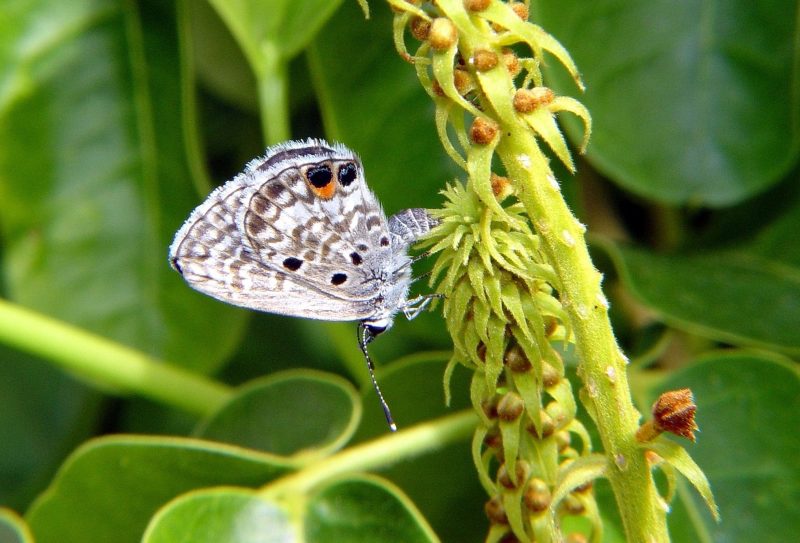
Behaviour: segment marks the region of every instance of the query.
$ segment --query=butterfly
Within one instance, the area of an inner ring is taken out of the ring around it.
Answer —
[[[437,225],[439,221],[422,208],[405,209],[387,218],[372,191],[367,187],[361,162],[355,153],[345,146],[318,139],[285,142],[267,149],[264,156],[248,162],[244,171],[209,194],[179,229],[169,249],[169,261],[192,288],[224,302],[251,309],[290,316],[335,321],[358,321],[358,343],[367,363],[370,376],[391,430],[397,429],[377,382],[367,346],[374,338],[391,327],[398,311],[412,320],[438,295],[430,294],[409,299],[409,289],[412,283],[410,246]]]

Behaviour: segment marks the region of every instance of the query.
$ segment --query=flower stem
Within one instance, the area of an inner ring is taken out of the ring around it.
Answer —
[[[231,397],[231,389],[225,385],[155,359],[143,353],[71,325],[4,300],[0,298],[0,342],[47,359],[85,379],[96,381],[104,386],[144,396],[201,416],[212,412],[217,409]]]
[[[669,542],[666,524],[666,514],[656,490],[644,452],[638,447],[635,437],[640,415],[632,403],[626,375],[626,360],[616,343],[608,316],[608,305],[600,287],[601,277],[592,264],[583,234],[584,228],[571,214],[556,185],[539,173],[550,170],[547,164],[530,165],[532,161],[546,161],[533,137],[517,119],[500,117],[501,130],[516,137],[504,138],[497,148],[511,178],[524,188],[518,195],[534,223],[560,282],[561,301],[569,316],[581,365],[580,370],[585,392],[584,398],[597,424],[609,465],[607,476],[612,484],[629,542]]]

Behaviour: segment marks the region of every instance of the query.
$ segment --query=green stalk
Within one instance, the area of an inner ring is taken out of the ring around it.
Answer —
[[[82,378],[98,382],[107,387],[120,390],[127,393],[135,393],[200,416],[208,414],[216,410],[232,396],[231,389],[225,385],[160,361],[143,353],[71,325],[4,300],[0,298],[0,342],[49,360]]]
[[[269,42],[264,42],[259,58],[263,61],[256,67],[256,71],[260,111],[263,124],[262,128],[265,144],[270,145],[291,139],[291,131],[289,119],[289,111],[288,94],[289,90],[287,61],[280,55],[279,49]]]
[[[541,172],[547,165],[525,167],[525,158],[545,161],[534,139],[516,119],[501,119],[501,131],[510,132],[520,137],[505,138],[497,148],[511,178],[521,186],[533,189],[521,191],[520,198],[530,217],[535,217],[536,227],[561,283],[561,298],[575,335],[575,345],[581,361],[581,373],[585,391],[584,400],[593,412],[608,461],[607,477],[611,482],[629,542],[668,542],[669,538],[666,523],[666,512],[657,493],[644,452],[634,440],[640,415],[632,403],[626,375],[626,361],[615,340],[608,316],[607,304],[600,287],[601,277],[592,264],[583,233],[584,229],[570,212],[559,191],[553,189],[546,179],[534,179],[534,172]]]

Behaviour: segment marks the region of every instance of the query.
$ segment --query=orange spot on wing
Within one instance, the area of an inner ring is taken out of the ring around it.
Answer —
[[[336,182],[332,178],[331,182],[320,188],[318,188],[310,184],[309,183],[309,188],[320,198],[324,200],[328,200],[332,198],[335,194],[336,190]]]

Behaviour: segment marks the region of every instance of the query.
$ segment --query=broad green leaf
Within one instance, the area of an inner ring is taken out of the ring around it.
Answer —
[[[0,347],[0,503],[23,510],[46,485],[65,453],[90,436],[99,418],[99,395],[89,390],[65,374],[37,359]]]
[[[697,407],[696,419],[700,428],[696,444],[686,445],[686,449],[708,478],[720,511],[721,523],[714,522],[698,494],[688,485],[680,485],[679,498],[690,512],[669,521],[685,523],[672,531],[687,534],[686,522],[693,522],[697,540],[741,542],[751,541],[776,542],[793,540],[800,529],[800,518],[796,513],[796,504],[800,502],[800,444],[795,429],[800,427],[800,376],[795,366],[774,359],[752,354],[734,352],[709,355],[659,381],[648,393],[648,404],[664,391],[687,387],[693,391]]]
[[[173,234],[197,200],[189,176],[181,114],[180,63],[174,6],[157,2],[127,3],[81,0],[67,4],[55,1],[17,2],[0,30],[0,51],[7,61],[0,64],[0,218],[5,238],[4,270],[9,294],[15,301],[173,362],[206,371],[215,367],[229,354],[242,329],[244,314],[191,291],[167,265],[166,252]]]
[[[154,517],[143,539],[143,543],[171,543],[179,541],[190,541],[194,543],[282,543],[299,540],[286,512],[277,506],[257,497],[253,491],[230,488],[222,488],[189,493],[170,503]]]
[[[199,426],[197,433],[198,437],[234,444],[308,462],[329,455],[343,446],[352,436],[361,417],[361,398],[349,382],[338,376],[307,370],[298,370],[279,373],[244,385],[224,407]]]
[[[722,206],[742,201],[776,183],[797,160],[799,142],[797,84],[798,63],[796,1],[753,2],[748,0],[620,2],[613,0],[537,0],[533,16],[570,51],[588,87],[585,96],[579,96],[568,74],[558,68],[548,71],[548,81],[561,93],[576,96],[584,102],[593,116],[594,128],[588,151],[589,160],[616,183],[642,196],[673,204],[689,203]],[[579,142],[583,132],[579,122],[565,117],[574,141]]]
[[[0,543],[34,543],[33,538],[24,520],[11,510],[0,507]]]
[[[413,505],[398,488],[386,481],[373,477],[354,478],[338,480],[317,493],[309,501],[304,521],[305,541],[312,543],[323,543],[332,542],[343,543],[356,542],[393,543],[401,541],[405,543],[438,541],[437,537]]]
[[[797,333],[796,323],[800,321],[800,274],[797,269],[746,251],[710,251],[704,254],[684,255],[657,254],[643,249],[602,243],[614,259],[625,284],[639,300],[669,323],[694,333],[730,343],[761,346],[795,353],[800,352],[800,337]]]
[[[38,543],[106,543],[138,542],[153,514],[168,501],[191,490],[223,485],[257,487],[290,471],[290,464],[273,456],[230,446],[190,439],[125,436],[115,436],[90,441],[75,452],[64,464],[48,490],[33,506],[26,516]]]

